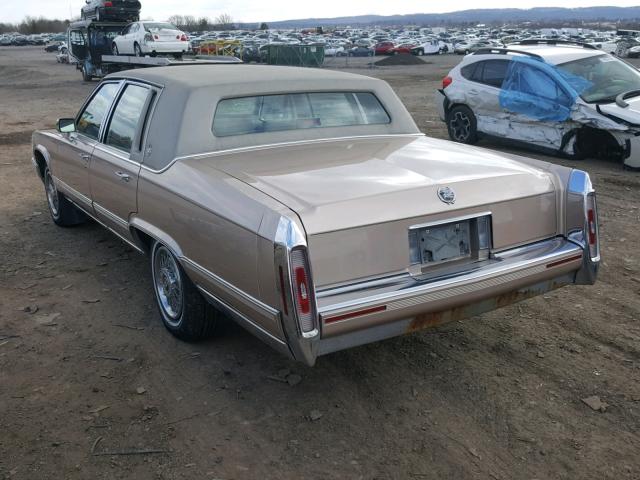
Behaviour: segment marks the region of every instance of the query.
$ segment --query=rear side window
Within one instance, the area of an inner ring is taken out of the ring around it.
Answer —
[[[109,127],[105,142],[108,145],[126,152],[130,152],[135,136],[144,113],[144,109],[149,92],[149,89],[136,85],[128,85],[119,100],[115,108]]]
[[[316,92],[310,93],[259,96],[224,99],[219,102],[213,119],[213,132],[218,137],[280,131],[330,127],[339,127],[390,123],[391,119],[375,95],[361,92]]]
[[[461,73],[463,77],[469,80],[499,88],[501,88],[505,78],[510,61],[508,60],[488,60],[484,61],[478,62],[466,66],[461,69]]]
[[[76,126],[77,131],[88,137],[98,140],[101,126],[119,88],[119,84],[115,83],[106,83],[100,87],[98,91],[87,105],[81,114]]]

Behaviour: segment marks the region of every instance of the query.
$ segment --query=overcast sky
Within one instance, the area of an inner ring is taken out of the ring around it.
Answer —
[[[455,2],[427,2],[423,0],[404,0],[400,1],[380,0],[323,0],[318,2],[301,0],[142,0],[142,17],[163,20],[173,14],[215,17],[222,13],[229,13],[235,21],[248,22],[256,22],[315,17],[332,17],[371,14],[387,15],[417,13],[442,13],[447,11],[480,8],[476,0],[459,0]],[[0,22],[16,22],[28,15],[63,19],[78,16],[84,0],[0,0]],[[546,0],[521,0],[517,2],[501,0],[486,0],[481,4],[481,8],[504,8],[509,7],[527,8],[543,6],[581,7],[602,5],[631,6],[640,5],[640,0],[615,0],[611,3],[607,0],[565,0],[561,2]]]

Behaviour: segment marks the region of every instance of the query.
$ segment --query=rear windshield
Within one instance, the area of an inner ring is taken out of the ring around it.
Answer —
[[[172,24],[168,23],[150,22],[145,22],[144,24],[144,28],[148,30],[159,30],[163,29],[172,30],[178,30],[177,27]]]
[[[280,131],[330,127],[339,127],[390,123],[390,118],[386,111],[374,94],[359,92],[317,92],[292,94],[243,97],[220,100],[213,119],[213,133],[219,137]]]

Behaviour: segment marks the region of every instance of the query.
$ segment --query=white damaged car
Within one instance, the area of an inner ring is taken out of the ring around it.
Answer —
[[[442,88],[437,91],[436,100],[441,120],[446,122],[451,140],[472,145],[481,137],[495,137],[526,145],[545,152],[577,159],[591,157],[618,160],[627,168],[640,169],[640,71],[627,63],[590,45],[534,40],[528,40],[503,48],[486,48],[469,55],[444,78]]]

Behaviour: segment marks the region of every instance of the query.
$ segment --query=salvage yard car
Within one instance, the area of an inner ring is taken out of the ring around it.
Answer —
[[[196,340],[211,335],[223,313],[278,350],[311,366],[320,355],[479,314],[569,284],[592,284],[596,279],[600,257],[595,193],[586,172],[424,136],[391,88],[383,81],[353,74],[286,67],[238,65],[192,65],[142,69],[109,75],[96,88],[74,118],[59,119],[56,130],[36,131],[33,136],[33,164],[44,185],[51,217],[58,226],[70,226],[92,217],[138,251],[149,253],[153,288],[161,319],[168,330],[181,339]]]
[[[451,140],[473,145],[480,136],[496,137],[520,142],[548,153],[582,159],[588,156],[613,159],[624,163],[627,168],[640,168],[640,71],[623,61],[590,45],[553,41],[529,40],[504,48],[486,48],[468,56],[445,77],[442,87],[435,96],[440,118],[446,122]]]
[[[138,20],[141,7],[141,3],[137,0],[86,0],[86,5],[81,8],[81,20],[95,19],[97,21],[113,20],[111,21],[136,21]]]
[[[172,24],[164,22],[158,22],[143,21],[132,23],[126,26],[119,35],[113,39],[111,47],[114,55],[134,55],[140,57],[147,54],[154,55],[158,53],[180,55],[189,51],[190,45],[187,35]]]

